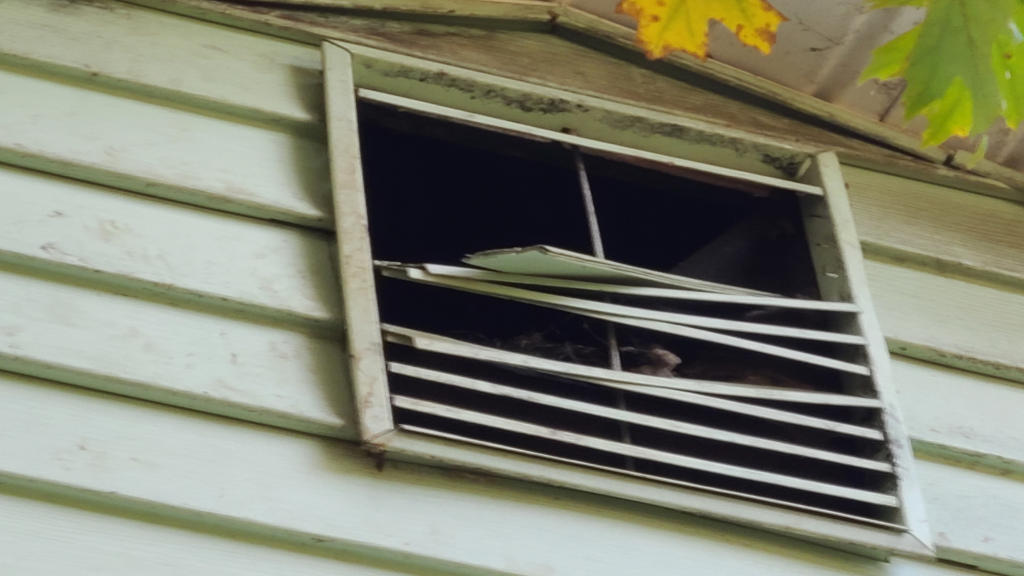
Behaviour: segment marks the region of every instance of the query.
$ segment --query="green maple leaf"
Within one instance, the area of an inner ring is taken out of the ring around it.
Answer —
[[[862,76],[862,80],[873,77],[884,79],[903,74],[907,84],[902,96],[907,118],[922,114],[929,119],[929,127],[922,138],[924,146],[936,145],[953,135],[965,136],[985,131],[1001,113],[1006,113],[1008,122],[1019,123],[1024,80],[1019,27],[1014,28],[1011,22],[1022,21],[1023,0],[872,0],[872,7],[907,6],[926,6],[928,10],[924,21],[916,28],[876,50],[872,61]]]
[[[952,79],[950,84],[941,97],[929,102],[912,113],[908,103],[906,111],[908,118],[920,113],[928,117],[929,123],[922,136],[924,146],[939,145],[951,135],[968,136],[971,132],[974,125],[974,112],[976,101],[967,85],[962,77],[957,76]],[[994,109],[985,113],[993,113],[992,119],[999,113]]]
[[[907,32],[875,50],[872,60],[862,73],[860,79],[861,83],[871,78],[887,79],[902,75],[906,68],[911,52],[917,43],[921,27],[915,27]]]

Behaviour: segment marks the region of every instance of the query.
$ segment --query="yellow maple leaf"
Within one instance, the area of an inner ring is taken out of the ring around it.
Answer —
[[[708,39],[710,20],[718,20],[734,33],[740,41],[765,53],[769,53],[776,40],[776,31],[786,17],[765,0],[620,0],[615,11],[634,17],[637,21],[637,41],[644,49],[648,57],[653,59],[660,58],[674,50],[682,50],[703,59],[707,57]]]

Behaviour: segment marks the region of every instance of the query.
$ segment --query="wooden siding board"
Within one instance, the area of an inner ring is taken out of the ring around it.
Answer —
[[[1024,574],[1024,513],[1024,477],[1010,474],[991,474],[932,461],[918,460],[918,467],[922,488],[929,503],[929,518],[932,523],[936,544],[940,557],[972,565],[996,573],[1018,576]]]
[[[0,161],[143,193],[259,217],[325,228],[331,225],[330,193],[324,143],[318,139],[165,106],[0,68],[0,82],[5,87],[0,93]]]
[[[54,378],[66,382],[258,422],[332,436],[349,437],[350,413],[341,342],[319,338],[297,331],[81,287],[0,268],[0,369]]]
[[[1024,201],[1024,192],[1012,188],[1004,183],[943,165],[924,162],[911,158],[899,158],[891,155],[883,158],[843,149],[838,153],[845,166],[855,167],[879,173],[958,189],[996,198],[1020,202]]]
[[[894,357],[893,372],[909,431],[913,438],[916,452],[935,454],[950,458],[967,459],[989,467],[1024,472],[1024,421],[1020,418],[1024,405],[1024,387],[1007,381],[943,367],[906,358]]]
[[[891,565],[759,532],[672,512],[530,484],[437,470],[411,464],[388,464],[381,471],[355,447],[313,437],[12,375],[0,375],[0,420],[6,423],[0,431],[0,479],[16,488],[52,489],[68,498],[85,496],[140,513],[164,517],[180,509],[197,528],[231,531],[257,530],[269,537],[320,539],[324,550],[358,550],[393,555],[439,567],[473,569],[486,574],[612,574],[716,571],[729,574],[853,575],[932,574],[934,565],[900,560]],[[1020,499],[1019,482],[984,484],[971,516],[987,522],[1004,512],[1000,499]],[[940,484],[949,474],[977,474],[937,464],[929,467],[929,479]],[[946,491],[928,493],[933,507],[948,507]],[[1006,515],[1003,524],[1016,520]]]
[[[15,575],[24,574],[77,575],[145,574],[155,576],[178,576],[185,574],[196,576],[373,576],[427,575],[427,570],[408,571],[380,566],[343,554],[324,554],[316,549],[316,543],[308,541],[305,546],[249,538],[198,529],[186,522],[166,523],[147,521],[137,515],[121,516],[71,502],[65,505],[19,493],[0,493],[0,512],[5,520],[0,523],[0,542],[4,543],[0,561],[0,573]]]
[[[916,262],[946,272],[957,273],[986,280],[1000,281],[1009,285],[1024,286],[1024,205],[974,194],[967,194],[957,189],[847,166],[843,172],[850,189],[850,195],[858,232],[866,251],[876,254]]]
[[[0,1],[4,16],[0,23],[0,61],[43,69],[159,98],[223,110],[282,124],[311,124],[321,121],[323,109],[319,51],[315,47],[121,3],[71,2],[64,0]]]
[[[908,559],[894,558],[889,563],[889,567],[885,570],[889,576],[982,576],[989,573],[974,570],[963,564],[952,562],[924,562]]]
[[[0,261],[13,261],[88,278],[109,278],[125,290],[145,289],[174,299],[178,297],[255,313],[265,317],[299,322],[335,332],[341,315],[329,235],[323,233],[171,203],[0,164],[0,189],[11,195],[0,211]]]
[[[875,308],[891,349],[895,353],[1024,383],[1024,293],[969,282],[877,260],[867,260],[866,268],[875,302]]]

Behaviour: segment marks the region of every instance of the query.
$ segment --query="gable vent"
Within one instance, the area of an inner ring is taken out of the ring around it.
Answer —
[[[739,147],[725,165],[751,167],[752,172],[639,150],[352,86],[345,52],[327,46],[325,62],[335,204],[351,376],[360,434],[368,450],[382,455],[570,487],[752,525],[853,549],[927,551],[927,531],[913,485],[909,447],[889,386],[885,345],[874,319],[838,163],[833,155],[808,156],[781,149],[762,156],[760,142]],[[700,125],[694,134],[715,138]]]

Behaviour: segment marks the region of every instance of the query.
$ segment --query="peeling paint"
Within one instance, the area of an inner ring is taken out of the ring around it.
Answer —
[[[390,79],[412,80],[416,82],[453,90],[469,95],[471,99],[497,102],[506,107],[511,108],[527,113],[538,113],[546,115],[590,112],[590,107],[565,99],[544,97],[522,92],[482,86],[478,83],[460,78],[446,72],[417,69],[403,67],[379,68],[368,62],[365,66],[368,69],[375,69],[380,76]]]
[[[720,134],[695,129],[679,124],[655,121],[637,116],[625,116],[618,114],[607,114],[600,120],[605,124],[613,129],[633,132],[638,134],[650,136],[659,136],[732,150],[738,155],[743,156],[752,153],[752,146],[746,142]]]

